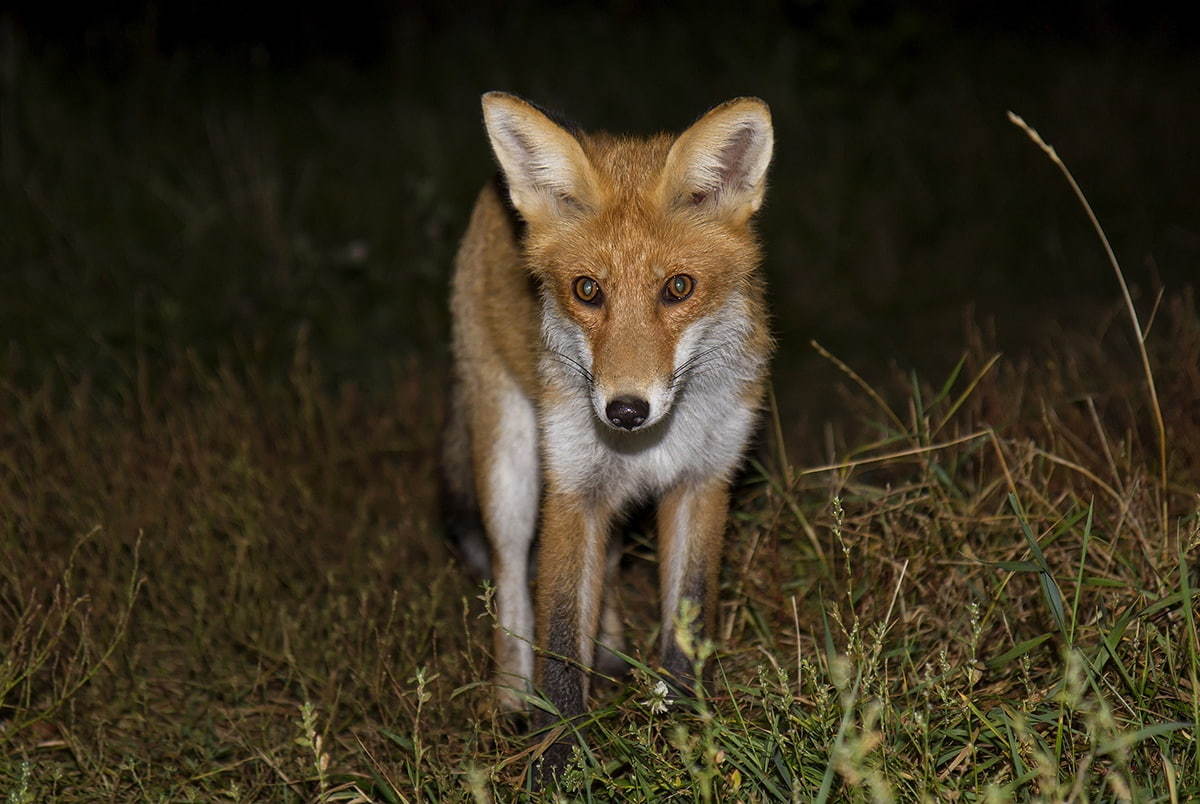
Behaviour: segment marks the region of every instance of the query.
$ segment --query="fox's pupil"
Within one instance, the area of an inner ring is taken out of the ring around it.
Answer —
[[[599,287],[596,281],[588,277],[578,277],[574,283],[574,291],[579,300],[591,304],[598,303]]]
[[[662,293],[663,300],[668,303],[680,302],[688,298],[691,294],[694,288],[694,280],[689,276],[685,274],[680,274],[670,278],[663,288]]]

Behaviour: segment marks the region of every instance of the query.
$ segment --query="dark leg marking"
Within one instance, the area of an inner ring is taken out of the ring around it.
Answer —
[[[694,695],[695,676],[693,660],[685,655],[675,638],[675,626],[673,622],[664,624],[664,629],[669,629],[663,649],[662,665],[673,676],[681,693],[688,695]],[[705,608],[709,605],[706,580],[703,571],[696,568],[690,568],[681,590],[680,601],[689,600],[699,608],[699,616],[690,624],[693,645],[698,646],[707,635],[707,624],[712,614]],[[709,677],[711,668],[706,668],[705,677]]]
[[[548,654],[542,658],[541,691],[566,720],[584,713],[583,687],[584,679],[583,672],[576,662],[578,658],[578,625],[574,607],[561,604],[551,618],[547,643]],[[538,763],[534,780],[536,788],[542,789],[562,773],[574,744],[573,735],[569,728],[548,748]],[[550,713],[538,709],[534,711],[533,724],[536,731],[555,725],[560,721]]]

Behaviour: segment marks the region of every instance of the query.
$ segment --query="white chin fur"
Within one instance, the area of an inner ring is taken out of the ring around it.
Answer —
[[[674,385],[663,384],[643,390],[651,408],[648,420],[631,431],[612,425],[605,414],[610,388],[602,390],[564,359],[547,356],[542,362],[542,377],[566,392],[540,410],[541,442],[546,468],[561,489],[579,493],[602,491],[615,506],[668,489],[687,477],[725,477],[739,464],[756,417],[756,401],[745,396],[746,388],[760,378],[765,366],[765,356],[746,349],[753,322],[744,300],[734,297],[715,313],[688,326],[676,347],[673,364],[679,377]],[[593,359],[583,333],[548,300],[542,328],[547,347],[566,355],[590,371]],[[620,388],[620,393],[637,393],[632,389]]]

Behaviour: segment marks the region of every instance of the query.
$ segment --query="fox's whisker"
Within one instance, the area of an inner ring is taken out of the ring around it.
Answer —
[[[720,344],[704,350],[694,355],[678,367],[672,374],[672,378],[682,377],[690,371],[696,365],[724,349],[728,348],[728,344]]]
[[[718,344],[693,355],[678,368],[674,373],[681,374],[685,372],[692,365],[704,358],[723,349],[727,348],[727,344]]]
[[[672,378],[669,384],[670,390],[675,390],[685,381],[689,381],[718,369],[728,368],[732,365],[731,356],[723,355],[715,355],[706,360],[692,364],[679,376]]]
[[[732,355],[722,354],[722,351],[728,349],[728,345],[723,344],[703,351],[694,356],[679,367],[671,376],[668,384],[673,388],[686,379],[698,375],[700,369],[711,369],[718,365],[728,365]]]
[[[590,388],[594,383],[594,377],[590,371],[580,363],[567,355],[556,350],[548,349],[547,354],[582,377],[586,382]]]
[[[569,356],[557,351],[552,351],[552,354],[567,365],[575,369],[590,382],[593,380],[593,375],[588,369],[579,362]]]

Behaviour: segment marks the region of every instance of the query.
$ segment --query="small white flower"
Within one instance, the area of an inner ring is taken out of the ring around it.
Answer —
[[[662,714],[667,712],[670,703],[669,694],[669,689],[665,683],[660,679],[655,682],[650,692],[650,698],[642,703],[643,705],[648,706],[652,714]]]

